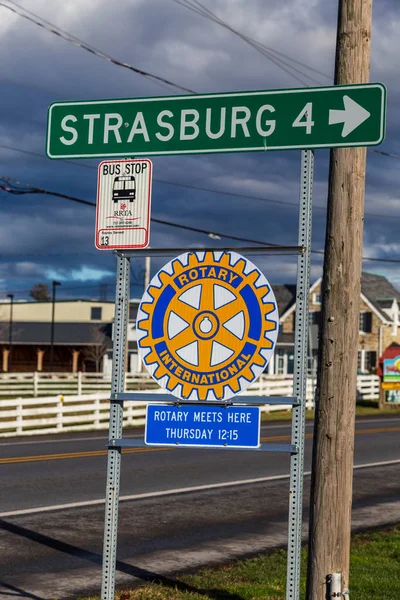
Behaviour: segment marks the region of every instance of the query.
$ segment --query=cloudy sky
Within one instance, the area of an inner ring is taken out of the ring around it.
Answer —
[[[332,84],[337,3],[318,0],[202,0],[203,5],[232,27],[268,47],[267,56],[217,24],[182,6],[189,0],[121,0],[112,3],[105,0],[19,0],[18,4],[5,0],[0,7],[0,76],[2,81],[0,97],[0,175],[26,189],[26,184],[95,202],[98,160],[55,161],[45,157],[47,107],[54,101],[172,95],[180,92],[93,55],[5,7],[10,7],[49,28],[56,27],[116,59],[200,93],[297,87]],[[301,151],[284,152],[154,157],[152,217],[213,232],[290,246],[297,243],[298,189]],[[59,297],[77,296],[99,298],[106,288],[109,300],[113,295],[115,256],[94,249],[95,209],[62,198],[35,194],[13,195],[0,190],[1,231],[0,244],[0,299],[9,293],[25,299],[34,283],[60,280]],[[366,193],[364,257],[399,260],[399,264],[365,260],[363,270],[386,275],[400,288],[400,192],[400,160],[369,151]],[[387,137],[378,150],[400,156],[399,126],[395,114],[400,102],[400,84],[398,73],[400,6],[396,0],[379,0],[374,6],[371,67],[371,81],[382,81],[388,88]],[[317,150],[313,224],[313,250],[323,249],[326,210],[328,150]],[[154,223],[151,229],[151,245],[156,248],[240,244],[227,239],[215,242],[205,235]],[[296,259],[273,256],[254,259],[271,282],[295,282]],[[132,259],[132,294],[140,297],[143,283],[143,259]],[[322,259],[317,253],[312,260],[312,280],[321,275]],[[160,261],[153,261],[152,273],[161,265]]]

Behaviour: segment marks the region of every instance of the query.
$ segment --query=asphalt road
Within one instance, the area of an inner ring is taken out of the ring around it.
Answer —
[[[250,554],[286,543],[289,459],[287,455],[252,452],[146,448],[125,450],[122,459],[121,494],[118,547],[117,583],[128,584],[137,578],[144,579]],[[1,492],[0,497],[0,522],[3,530],[0,540],[0,599],[25,599],[78,598],[81,594],[99,590],[100,583],[106,467],[106,433],[97,433],[10,439],[0,443]],[[357,420],[356,436],[353,525],[359,528],[400,521],[400,417]],[[262,437],[267,441],[286,442],[290,433],[288,424],[279,423],[262,427]],[[310,470],[312,425],[306,425],[306,471]],[[309,476],[305,477],[305,518],[307,514]],[[143,435],[133,430],[131,435]]]

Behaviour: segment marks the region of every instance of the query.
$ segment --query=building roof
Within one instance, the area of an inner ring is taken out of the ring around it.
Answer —
[[[390,317],[383,309],[391,308],[395,298],[400,303],[400,293],[389,281],[386,277],[366,272],[362,272],[361,292],[375,310],[384,321],[390,321]],[[295,309],[296,293],[296,285],[272,285],[277,300],[279,313],[280,317]],[[315,285],[322,280],[319,277],[310,288],[310,293]]]
[[[112,300],[84,299],[75,298],[65,299],[60,300],[56,299],[55,304],[74,303],[78,303],[103,304],[110,304],[114,305],[116,301]],[[43,304],[52,304],[52,300],[39,300],[37,301],[33,299],[29,300],[24,300],[14,299],[13,304],[30,304],[34,305]],[[141,300],[136,298],[131,298],[129,302],[132,305],[139,305]],[[4,299],[0,299],[0,304],[4,304],[9,305],[11,301]]]
[[[400,302],[400,293],[390,282],[386,277],[366,272],[362,272],[362,293],[372,301],[382,300],[386,301],[396,299]]]
[[[294,332],[282,332],[278,334],[277,345],[279,346],[293,346],[294,344]]]
[[[392,307],[393,303],[393,299],[387,299],[389,300],[377,298],[377,302],[381,308],[386,309],[388,309]]]
[[[388,320],[388,314],[382,310],[384,308],[391,308],[394,299],[400,302],[400,292],[391,284],[387,278],[383,276],[365,272],[363,272],[362,275],[361,289],[362,293],[370,302],[376,310],[377,310],[384,320]]]
[[[296,285],[292,284],[279,284],[275,285],[271,285],[277,302],[279,315],[284,314],[290,306],[294,303],[295,299],[296,291]]]
[[[108,347],[112,345],[111,338],[111,324],[77,323],[69,323],[56,322],[54,328],[54,345],[93,345],[106,343]],[[12,330],[12,343],[16,345],[39,345],[46,346],[51,344],[51,323],[43,322],[14,322]],[[9,337],[9,328],[6,326],[0,329],[0,343],[8,343]]]
[[[99,331],[104,333],[108,347],[112,347],[111,335],[112,323],[78,322],[56,322],[54,329],[54,345],[91,345],[103,343],[103,339],[95,333]],[[400,292],[383,276],[362,272],[362,294],[385,322],[391,321],[383,308],[391,308],[394,298],[400,303]],[[15,321],[13,325],[12,336],[14,344],[50,345],[51,331],[51,322],[19,322]],[[279,315],[284,315],[294,305],[296,298],[296,286],[292,284],[278,284],[272,286],[278,306]],[[294,341],[293,333],[280,333],[277,344],[292,345]],[[9,337],[8,323],[4,322],[0,328],[0,343],[7,344]],[[135,320],[137,309],[137,299],[132,299],[131,304],[130,319]],[[85,300],[71,300],[67,302],[85,302]],[[320,281],[316,280],[311,289]]]

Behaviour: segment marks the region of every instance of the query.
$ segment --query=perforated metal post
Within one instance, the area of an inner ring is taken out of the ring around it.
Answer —
[[[114,600],[118,518],[118,511],[120,480],[121,448],[109,448],[108,453],[105,517],[101,600]],[[114,332],[112,379],[111,395],[124,391],[125,379],[127,327],[129,312],[129,289],[130,259],[118,254],[117,263]],[[110,409],[109,439],[122,438],[123,418],[123,401],[110,400]]]
[[[292,431],[291,442],[298,447],[298,453],[291,455],[290,468],[290,489],[288,535],[288,548],[286,600],[298,600],[300,584],[300,561],[301,555],[302,521],[303,482],[304,468],[304,444],[307,374],[307,354],[310,270],[311,231],[312,223],[312,202],[314,167],[314,155],[312,151],[301,151],[301,162],[299,232],[298,244],[305,247],[304,255],[298,257],[297,274],[295,342],[294,395],[300,400],[300,405],[292,408]]]

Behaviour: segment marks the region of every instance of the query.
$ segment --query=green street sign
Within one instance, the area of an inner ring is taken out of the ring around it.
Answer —
[[[181,154],[283,150],[378,145],[384,139],[385,125],[386,89],[381,83],[356,85],[215,94],[69,102],[57,102],[50,106],[48,116],[47,141],[47,155],[53,159],[108,157],[120,157]]]

